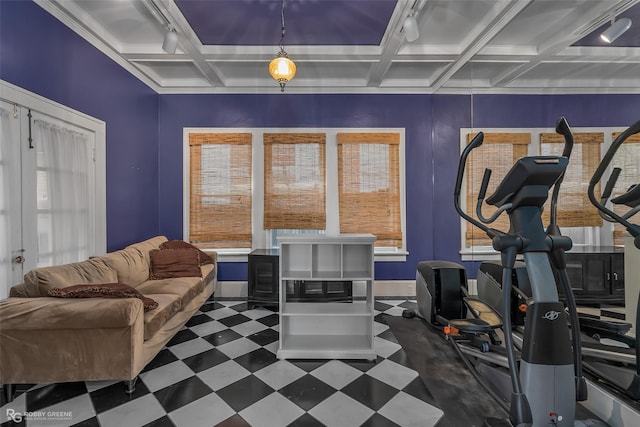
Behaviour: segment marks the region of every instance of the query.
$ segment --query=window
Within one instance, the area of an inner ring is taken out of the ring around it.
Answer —
[[[252,243],[251,215],[252,209],[252,135],[248,133],[198,133],[194,132],[189,134],[190,177],[189,202],[189,241],[202,248],[250,248]]]
[[[338,133],[338,172],[340,233],[373,233],[377,238],[375,245],[379,247],[402,247],[402,235],[400,214],[399,151],[399,135],[395,133]]]
[[[318,133],[264,133],[264,229],[292,229],[325,230],[326,224],[325,169],[325,135]]]
[[[184,238],[203,248],[213,248],[226,261],[244,261],[251,248],[265,248],[277,246],[277,235],[284,233],[370,233],[379,237],[376,248],[377,260],[396,261],[406,259],[404,188],[404,129],[359,129],[321,128],[289,129],[255,128],[246,130],[207,128],[185,128],[183,133],[185,156],[185,213]],[[230,176],[244,176],[241,186],[239,177],[235,185],[229,184]],[[237,222],[238,228],[223,223],[228,218]]]
[[[92,211],[92,193],[94,168],[93,149],[94,144],[93,135],[69,124],[56,123],[52,118],[37,115],[33,122],[33,141],[36,154],[36,209],[38,240],[38,267],[74,262],[86,259],[93,254],[90,243],[94,222]]]
[[[557,223],[561,228],[570,227],[600,227],[603,223],[597,209],[590,202],[587,193],[589,182],[599,163],[602,144],[604,140],[604,132],[591,132],[589,133],[574,133],[574,143],[569,162],[561,185],[557,208]],[[556,133],[540,133],[540,151],[542,155],[560,156],[564,148],[564,137]],[[550,216],[550,196],[544,207],[543,216],[543,224],[548,224]],[[595,189],[596,195],[600,192],[599,185]]]

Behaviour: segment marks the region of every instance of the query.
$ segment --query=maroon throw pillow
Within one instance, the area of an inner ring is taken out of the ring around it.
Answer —
[[[182,240],[171,240],[164,242],[160,245],[160,249],[176,249],[189,248],[197,250],[199,253],[200,261],[200,265],[211,264],[214,262],[210,255],[191,244]]]
[[[75,285],[63,288],[53,288],[48,291],[48,296],[63,298],[137,298],[142,300],[145,312],[152,310],[158,307],[158,303],[154,300],[143,295],[134,288],[126,284],[114,283],[108,283],[106,284],[83,284]]]
[[[187,248],[182,248],[178,249],[164,249],[160,250],[156,249],[150,251],[150,279],[155,280],[180,277],[202,277],[202,272],[200,268],[199,252],[195,249]]]

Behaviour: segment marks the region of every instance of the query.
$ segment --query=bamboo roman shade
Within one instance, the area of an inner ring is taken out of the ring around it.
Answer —
[[[324,230],[326,222],[326,201],[325,190],[326,138],[324,133],[265,133],[263,138],[264,144],[264,229],[293,229]]]
[[[251,222],[252,206],[252,133],[189,133],[190,157],[190,205],[189,234],[191,243],[202,248],[250,248],[252,244]]]
[[[337,133],[338,149],[338,188],[340,229],[341,233],[370,233],[377,237],[376,246],[393,247],[402,247],[402,239],[400,199],[400,172],[399,155],[400,133]]]
[[[618,196],[624,193],[633,185],[640,184],[639,178],[640,174],[640,134],[635,134],[628,138],[619,148],[612,161],[612,167],[617,167],[621,168],[621,172],[619,176],[613,192],[611,198]],[[623,236],[627,230],[621,225],[615,222],[614,227],[614,245],[623,245],[624,241]],[[617,214],[622,215],[629,210],[629,206],[619,206],[613,205],[613,209]],[[612,134],[613,140],[620,135],[620,131]],[[603,180],[606,184],[607,175]],[[601,194],[596,191],[596,195]],[[636,223],[638,221],[631,221]]]
[[[531,141],[531,133],[485,133],[483,145],[472,151],[468,159],[467,172],[466,212],[473,217],[477,218],[476,211],[477,199],[485,169],[491,169],[492,173],[486,195],[487,198],[493,193],[498,185],[517,159],[528,155],[528,147]],[[465,236],[466,247],[479,246],[491,246],[491,242],[486,233],[468,223]],[[489,227],[504,231],[509,231],[509,220],[506,211],[495,221]],[[497,209],[484,203],[482,213],[484,217],[488,217]],[[467,145],[477,134],[473,133],[467,135]]]
[[[589,182],[600,161],[601,146],[604,140],[604,133],[600,132],[574,133],[574,143],[568,166],[565,172],[563,182],[561,183],[557,209],[557,222],[560,227],[581,227],[602,226],[602,220],[596,208],[590,203],[587,193]],[[564,137],[556,133],[541,133],[540,138],[540,150],[542,155],[560,156],[564,148]],[[551,192],[545,205],[543,215],[543,224],[548,225],[550,216],[550,206]],[[599,187],[596,187],[596,194],[599,194]]]

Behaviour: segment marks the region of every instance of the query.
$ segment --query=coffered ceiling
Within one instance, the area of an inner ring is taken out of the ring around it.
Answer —
[[[297,65],[297,76],[285,86],[289,93],[640,93],[640,0],[285,0],[285,49]],[[279,50],[281,31],[281,0],[36,0],[36,2],[159,93],[277,93],[281,89],[268,73],[268,63]],[[634,25],[610,46],[599,39],[599,34],[610,25],[612,16],[630,18]],[[179,42],[175,54],[167,54],[161,49],[166,27],[165,19],[178,32]],[[411,14],[415,14],[419,29],[419,39],[408,43],[404,36],[403,22]]]

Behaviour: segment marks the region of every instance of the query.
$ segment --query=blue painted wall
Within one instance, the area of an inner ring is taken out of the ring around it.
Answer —
[[[0,1],[0,78],[105,121],[107,125],[107,193],[108,249],[113,250],[156,234],[164,234],[171,238],[182,238],[182,128],[188,127],[404,127],[406,131],[407,239],[410,254],[406,263],[376,263],[377,279],[413,279],[417,261],[431,259],[459,260],[460,228],[452,197],[459,152],[459,127],[552,127],[559,116],[565,115],[572,126],[626,126],[640,118],[640,95],[383,95],[298,95],[290,94],[260,95],[158,95],[31,1]],[[224,263],[220,269],[220,280],[246,280],[246,263]],[[468,263],[470,277],[475,277],[476,265]]]
[[[29,1],[0,1],[0,78],[42,96],[85,113],[106,122],[107,202],[107,250],[113,250],[158,233],[158,144],[158,122],[157,94],[36,4]]]

